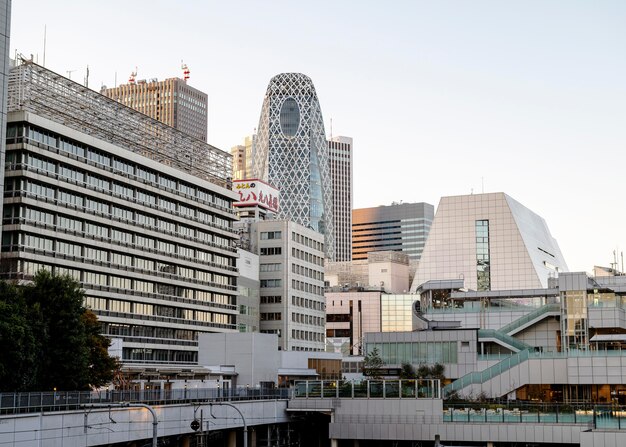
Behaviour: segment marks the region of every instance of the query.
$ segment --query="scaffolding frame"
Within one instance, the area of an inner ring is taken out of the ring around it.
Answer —
[[[232,155],[173,128],[65,77],[23,58],[19,58],[10,73],[8,85],[8,111],[27,111],[99,139],[228,189],[232,186],[231,172],[232,164]]]

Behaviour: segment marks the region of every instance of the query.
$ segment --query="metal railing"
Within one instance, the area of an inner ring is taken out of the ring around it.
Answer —
[[[368,380],[359,382],[349,381],[296,381],[293,388],[293,398],[408,398],[441,399],[440,379],[415,379],[413,380]]]
[[[92,404],[135,403],[143,403],[153,405],[164,405],[181,403],[223,401],[270,400],[284,400],[290,397],[290,388],[258,389],[245,387],[223,389],[217,388],[196,388],[168,390],[164,389],[144,390],[112,390],[90,391],[60,391],[38,392],[8,393],[0,393],[0,414],[14,414],[38,412],[63,411],[79,410],[83,405]]]

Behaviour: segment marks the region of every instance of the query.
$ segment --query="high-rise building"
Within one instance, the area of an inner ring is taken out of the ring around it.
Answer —
[[[238,145],[231,148],[231,154],[233,157],[233,171],[232,176],[233,180],[249,179],[253,178],[253,170],[254,144],[256,136],[254,135],[245,137],[243,145]]]
[[[260,273],[260,332],[265,333],[278,334],[279,350],[324,351],[325,310],[324,285],[324,265],[323,235],[293,222],[276,220],[271,220],[254,222],[251,226],[252,252],[259,253]]]
[[[330,176],[332,184],[333,206],[333,213],[335,236],[335,260],[339,262],[344,261],[350,261],[352,258],[352,216],[353,194],[353,163],[352,159],[353,143],[352,138],[340,136],[333,137],[328,141],[330,172]]]
[[[268,86],[262,108],[255,147],[254,176],[268,182],[279,190],[281,195],[281,208],[278,214],[279,218],[291,221],[324,234],[325,240],[325,255],[333,261],[335,257],[335,244],[332,202],[332,185],[329,169],[328,147],[321,110],[316,91],[310,78],[300,73],[283,73],[272,78]]]
[[[202,141],[207,142],[208,112],[208,98],[207,94],[187,84],[185,80],[178,78],[171,78],[160,81],[156,79],[135,81],[132,75],[130,82],[113,88],[102,87],[101,93],[106,96]]]
[[[548,278],[557,276],[559,272],[567,272],[567,266],[556,240],[552,236],[544,219],[502,192],[448,197],[441,198],[411,289],[415,292],[419,286],[431,280],[452,280],[463,279],[466,288],[476,291],[545,288],[548,284]]]
[[[31,62],[25,61],[11,71],[8,92],[9,104],[1,266],[2,279],[29,280],[40,269],[69,275],[80,282],[86,296],[86,305],[94,311],[102,325],[104,334],[113,339],[124,363],[193,363],[197,361],[197,337],[201,332],[235,332],[238,311],[236,281],[237,277],[233,203],[237,196],[230,188],[231,159],[228,154],[122,105]]]
[[[0,0],[0,167],[3,167],[5,163],[6,143],[7,104],[7,94],[9,67],[9,44],[11,13],[11,0]],[[3,168],[0,168],[0,197],[3,197],[4,185],[4,173]],[[2,202],[0,199],[0,215],[2,215]]]
[[[433,205],[423,203],[403,203],[371,208],[354,209],[352,215],[352,256],[353,260],[367,259],[367,253],[374,251],[401,251],[409,255],[410,260],[414,261],[419,260],[430,229],[434,213]]]

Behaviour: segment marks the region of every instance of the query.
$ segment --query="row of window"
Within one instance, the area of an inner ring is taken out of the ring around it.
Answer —
[[[324,334],[316,332],[301,330],[292,329],[292,338],[296,340],[312,341],[317,342],[324,342]]]
[[[317,241],[313,239],[297,233],[292,232],[292,241],[293,241],[306,246],[306,247],[314,249],[318,251],[323,251],[323,243]]]
[[[81,209],[82,211],[98,213],[106,217],[122,219],[143,226],[150,226],[157,230],[162,230],[180,234],[187,237],[196,237],[196,228],[136,210],[133,205],[123,206],[103,200],[79,194],[72,191],[54,187],[28,179],[18,178],[7,178],[5,182],[5,192],[25,191],[37,197],[56,202],[63,205]],[[187,219],[192,219],[204,224],[230,230],[231,222],[219,216],[151,194],[138,192],[137,202],[153,207],[159,208],[169,214],[178,214]],[[129,189],[125,186],[114,184],[114,191],[120,196],[122,190]],[[197,232],[203,232],[199,228]],[[228,246],[228,240],[221,238],[225,240]]]
[[[271,231],[269,232],[261,232],[260,237],[261,235],[261,240],[266,240],[281,239],[282,235],[281,231]]]
[[[260,264],[260,272],[278,272],[282,270],[282,264],[280,263],[267,263],[265,264]]]
[[[296,264],[292,264],[292,273],[296,274],[317,280],[322,281],[324,280],[324,273],[321,271],[313,270],[313,269]]]
[[[143,326],[117,323],[103,323],[103,333],[107,335],[118,336],[149,337],[153,338],[179,340],[197,341],[199,332],[191,330],[175,329],[164,327]]]
[[[266,313],[260,313],[260,320],[263,321],[277,321],[282,320],[282,313],[280,312],[270,312]]]
[[[138,315],[154,316],[172,318],[186,320],[185,322],[191,323],[195,321],[213,323],[227,325],[234,325],[236,316],[208,311],[203,311],[170,306],[134,302],[122,300],[101,298],[97,297],[86,297],[85,302],[86,306],[95,311],[103,311],[123,313]]]
[[[264,247],[260,248],[260,255],[263,256],[281,255],[282,253],[282,248],[280,247]]]
[[[52,266],[45,264],[28,261],[21,261],[21,266],[20,271],[28,275],[34,275],[40,270],[48,270],[60,275],[68,275],[78,281],[87,285],[111,287],[144,293],[152,293],[188,299],[203,302],[234,307],[235,297],[230,295],[164,284],[150,282],[83,270],[79,270],[58,266]]]
[[[116,244],[131,245],[140,250],[158,251],[162,254],[176,256],[204,262],[212,262],[223,266],[232,267],[235,262],[234,258],[220,255],[188,246],[173,243],[169,240],[165,240],[137,233],[128,232],[117,228],[42,210],[28,206],[6,205],[3,211],[6,224],[8,219],[21,219],[32,224],[54,227],[58,230],[80,233],[85,236],[100,238]],[[205,243],[214,244],[208,240],[204,240]],[[211,237],[207,232],[204,236]],[[13,244],[18,243],[14,239]]]
[[[294,248],[292,248],[292,256],[298,259],[323,267],[324,265],[324,261],[323,257],[317,256],[312,254],[305,251]]]
[[[368,343],[366,347],[366,353],[372,352],[374,348],[377,348],[381,358],[386,365],[394,365],[406,363],[417,365],[423,363],[429,364],[438,363],[457,363],[458,342],[453,341],[451,342],[396,342],[374,343]]]
[[[131,267],[142,270],[166,273],[179,276],[183,278],[229,285],[234,284],[234,278],[232,277],[193,268],[186,267],[166,262],[154,260],[102,249],[53,239],[47,237],[24,233],[5,232],[2,236],[2,245],[7,246],[16,244],[34,249],[51,252],[98,262],[108,263],[123,267]],[[201,258],[196,258],[202,262],[208,262],[220,256],[203,251]]]
[[[282,296],[261,296],[260,299],[260,304],[277,304],[282,303]]]
[[[325,311],[325,304],[322,302],[306,298],[296,296],[292,296],[292,305],[320,311]]]
[[[282,287],[282,280],[280,279],[262,279],[260,282],[260,287],[263,288],[269,288]]]
[[[298,280],[292,279],[292,288],[296,290],[313,294],[323,296],[324,294],[324,287],[322,287]]]
[[[145,361],[162,362],[191,363],[197,362],[197,351],[187,351],[165,350],[142,348],[123,348],[122,360],[127,361]]]
[[[305,314],[298,313],[296,312],[292,312],[292,322],[312,325],[317,326],[321,326],[323,327],[325,323],[322,317]]]
[[[231,209],[231,200],[213,193],[213,192],[168,176],[135,163],[90,147],[83,144],[30,125],[26,126],[22,124],[10,124],[7,129],[7,138],[13,138],[26,136],[30,139],[58,149],[62,151],[93,162],[103,167],[111,169],[116,172],[126,176],[130,176],[142,181],[150,183],[157,187],[172,190],[227,209]]]

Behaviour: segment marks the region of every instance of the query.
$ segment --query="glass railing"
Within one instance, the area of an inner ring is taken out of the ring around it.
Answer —
[[[440,381],[436,379],[418,379],[410,380],[368,380],[359,382],[349,381],[296,381],[293,388],[293,398],[408,398],[441,399]]]
[[[575,424],[586,425],[591,428],[626,429],[626,407],[620,406],[585,404],[547,403],[516,402],[501,404],[495,403],[489,404],[463,403],[447,405],[444,409],[443,422],[473,423],[512,423]]]
[[[498,340],[520,351],[531,348],[531,346],[525,343],[520,340],[506,334],[498,330],[488,329],[482,329],[478,331],[478,336],[479,340],[482,338],[493,338]]]
[[[548,304],[541,307],[514,321],[506,325],[498,330],[503,333],[508,334],[526,324],[540,317],[545,314],[552,312],[560,312],[560,303],[551,303],[553,304]]]
[[[458,391],[470,385],[483,383],[511,368],[525,361],[529,358],[529,350],[523,350],[482,371],[470,373],[445,386],[444,389],[444,394],[448,394],[455,391]]]

